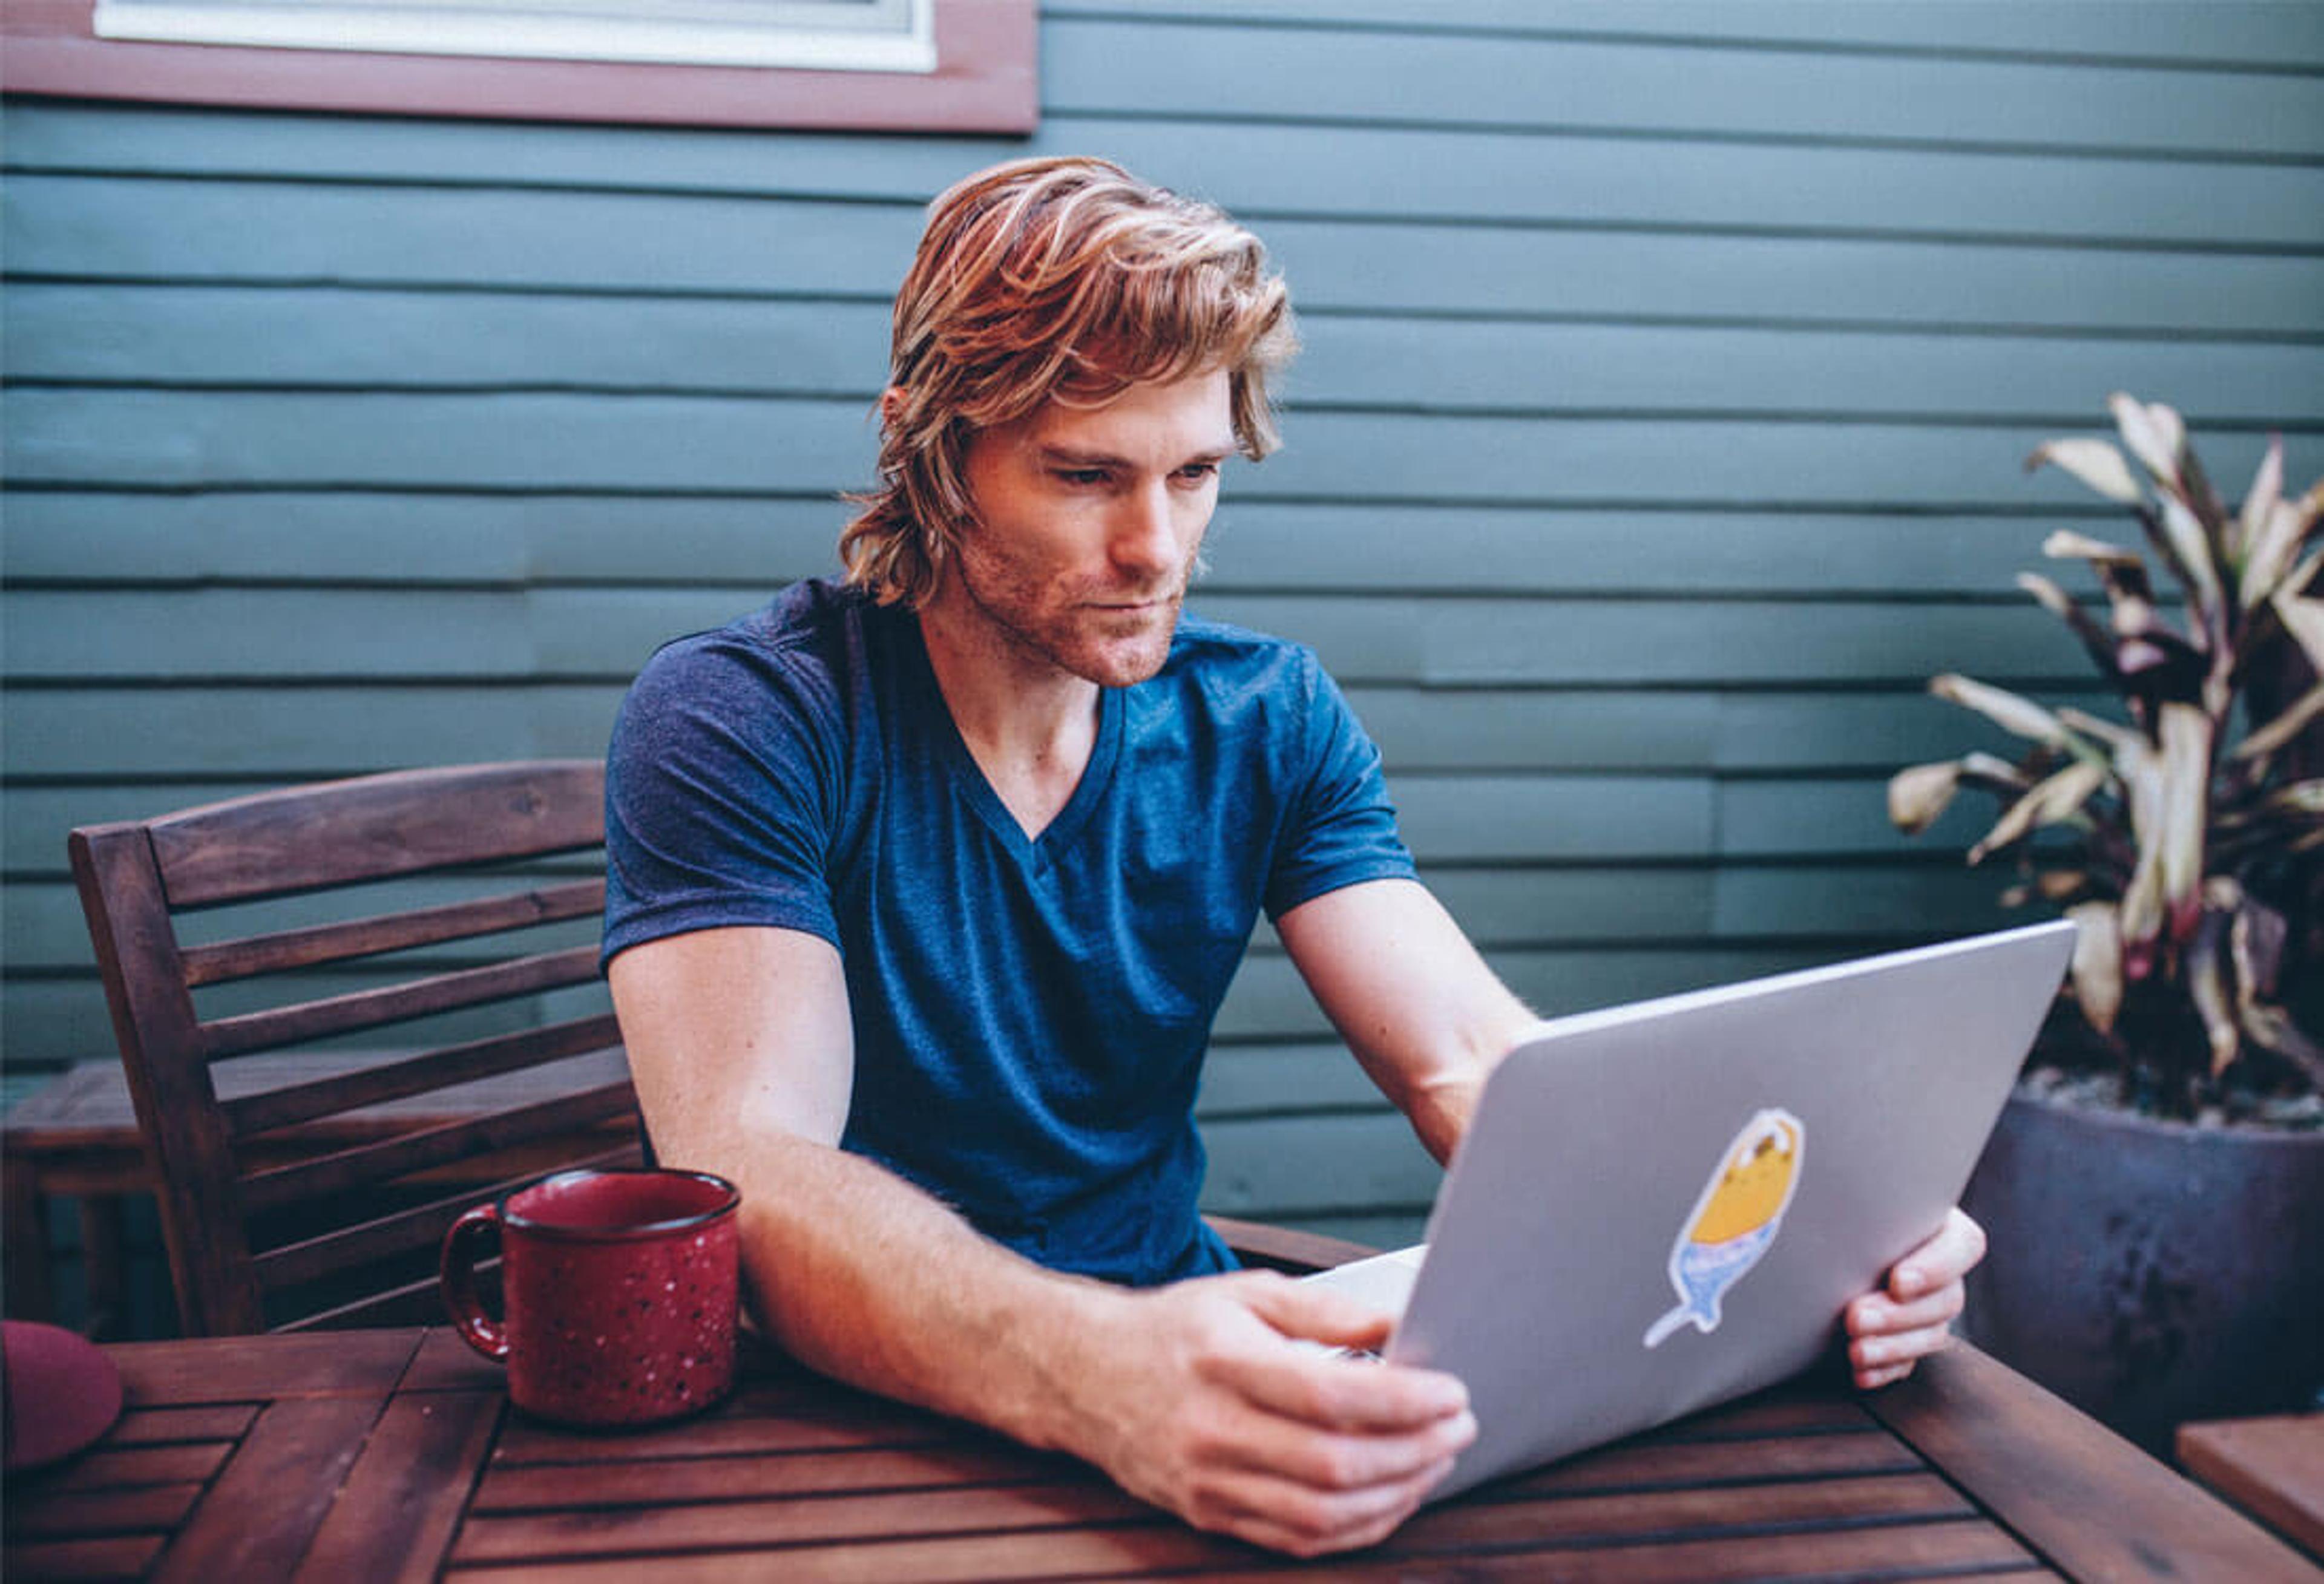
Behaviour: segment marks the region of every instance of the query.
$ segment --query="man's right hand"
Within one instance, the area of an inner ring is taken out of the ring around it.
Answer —
[[[1238,1273],[1135,1293],[1102,1294],[1100,1323],[1081,1331],[1071,1352],[1073,1379],[1058,1383],[1068,1418],[1061,1441],[1103,1469],[1128,1491],[1175,1512],[1193,1524],[1303,1557],[1371,1544],[1393,1532],[1450,1471],[1455,1455],[1476,1437],[1463,1385],[1443,1373],[1338,1357],[1325,1349],[1379,1347],[1391,1322],[1342,1297],[1269,1273]]]

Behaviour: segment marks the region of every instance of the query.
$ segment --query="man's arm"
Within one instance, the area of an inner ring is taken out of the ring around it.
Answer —
[[[1333,890],[1282,915],[1277,933],[1322,1007],[1376,1083],[1404,1111],[1432,1154],[1446,1163],[1469,1123],[1486,1075],[1536,1019],[1498,980],[1442,905],[1416,881],[1389,879]],[[1850,1301],[1843,1317],[1854,1378],[1866,1390],[1909,1376],[1918,1359],[1943,1348],[1964,1302],[1963,1276],[1982,1258],[1986,1239],[1977,1224],[1956,1208],[1938,1233],[1899,1260],[1880,1289]]]
[[[1412,880],[1383,879],[1333,889],[1283,914],[1277,921],[1277,934],[1316,999],[1373,1082],[1408,1119],[1425,1147],[1440,1163],[1447,1163],[1465,1131],[1487,1075],[1537,1018],[1499,981],[1451,916],[1424,886]]]
[[[1132,1292],[1047,1271],[981,1236],[946,1207],[875,1164],[836,1148],[848,1113],[853,1059],[845,983],[836,950],[814,935],[768,927],[701,930],[634,946],[615,956],[608,972],[644,1115],[664,1161],[722,1174],[741,1188],[744,1277],[761,1323],[803,1363],[856,1385],[984,1423],[1033,1445],[1066,1450],[1099,1464],[1125,1487],[1202,1525],[1303,1555],[1369,1543],[1392,1531],[1445,1473],[1475,1429],[1459,1383],[1441,1374],[1346,1362],[1286,1339],[1368,1348],[1385,1340],[1385,1322],[1351,1304],[1260,1272]]]

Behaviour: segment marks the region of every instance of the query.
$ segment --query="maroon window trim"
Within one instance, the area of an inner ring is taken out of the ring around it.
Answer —
[[[1037,0],[935,0],[938,69],[926,74],[493,59],[161,43],[98,39],[92,32],[93,0],[5,0],[0,6],[0,89],[14,94],[249,107],[509,119],[951,133],[1029,133],[1038,125]]]

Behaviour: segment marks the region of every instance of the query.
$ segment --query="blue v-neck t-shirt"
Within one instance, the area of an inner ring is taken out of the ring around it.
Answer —
[[[914,615],[823,581],[804,581],[726,628],[672,641],[653,656],[622,705],[608,759],[605,955],[669,935],[714,926],[769,926],[819,935],[841,953],[854,1035],[854,1087],[842,1147],[876,1160],[954,1207],[983,1232],[1051,1266],[1143,1285],[1231,1265],[1195,1212],[1205,1161],[1192,1108],[1212,1024],[1262,909],[1270,918],[1334,888],[1414,872],[1380,776],[1379,755],[1310,650],[1291,643],[1191,617],[1182,620],[1161,672],[1145,683],[1102,691],[1097,741],[1073,797],[1038,838],[1028,839],[971,757],[941,697]]]

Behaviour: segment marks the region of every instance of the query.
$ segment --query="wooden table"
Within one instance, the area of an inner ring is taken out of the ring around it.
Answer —
[[[130,1405],[106,1440],[72,1462],[8,1483],[5,1573],[9,1581],[115,1576],[189,1580],[908,1580],[1189,1574],[1226,1579],[1303,1570],[1253,1549],[1198,1533],[1123,1495],[1086,1467],[818,1380],[766,1353],[754,1356],[740,1395],[704,1419],[622,1436],[558,1432],[509,1411],[499,1374],[441,1329],[115,1345]],[[2315,1579],[2311,1565],[2230,1508],[2001,1366],[1963,1346],[1901,1386],[1861,1399],[1836,1382],[1795,1384],[1425,1511],[1381,1548],[1307,1566],[1333,1579],[1705,1579],[1982,1576],[2221,1580]]]
[[[2319,1561],[2324,1563],[2324,1411],[2192,1423],[2180,1426],[2175,1441],[2179,1460],[2190,1474],[2289,1538]]]

